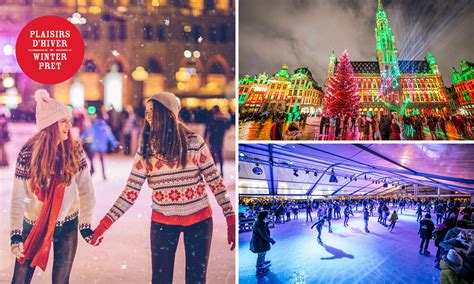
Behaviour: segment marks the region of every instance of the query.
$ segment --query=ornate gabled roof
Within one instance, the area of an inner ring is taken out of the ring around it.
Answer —
[[[431,69],[428,62],[424,60],[422,61],[399,61],[399,68],[401,73],[408,73],[412,74],[417,73],[431,73]]]

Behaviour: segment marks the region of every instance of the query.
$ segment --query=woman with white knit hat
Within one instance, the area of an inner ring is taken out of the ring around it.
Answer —
[[[181,103],[173,93],[161,92],[151,97],[146,104],[145,123],[141,138],[140,146],[134,160],[132,169],[123,192],[95,230],[92,244],[99,243],[104,232],[129,209],[137,199],[143,184],[147,180],[149,186],[153,189],[152,200],[151,233],[152,283],[172,283],[175,255],[180,234],[183,232],[186,258],[186,283],[205,283],[213,229],[212,213],[205,187],[206,182],[226,216],[228,242],[233,250],[235,246],[235,214],[224,184],[218,172],[208,148],[202,137],[190,131],[178,118]]]
[[[80,143],[74,140],[71,134],[70,112],[66,106],[50,97],[46,90],[41,89],[35,92],[36,108],[36,121],[39,132],[29,139],[22,148],[18,156],[13,187],[10,218],[11,230],[11,251],[17,257],[13,276],[12,283],[30,283],[37,265],[44,271],[46,268],[51,247],[54,251],[54,260],[52,272],[53,283],[68,283],[78,243],[78,227],[84,239],[88,242],[92,241],[93,233],[90,227],[95,200],[93,188],[85,154]]]

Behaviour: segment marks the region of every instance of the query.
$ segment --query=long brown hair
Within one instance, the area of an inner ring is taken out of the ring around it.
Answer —
[[[38,186],[42,191],[46,190],[52,176],[56,176],[58,182],[69,185],[73,176],[79,171],[79,164],[77,155],[78,151],[78,145],[69,130],[68,139],[64,141],[60,139],[60,135],[57,122],[52,125],[47,127],[29,139],[25,144],[32,148],[32,153],[30,173],[33,187]]]
[[[187,135],[191,133],[191,131],[184,124],[179,121],[177,117],[162,104],[153,100],[150,100],[153,104],[152,121],[151,125],[145,120],[141,138],[141,146],[139,151],[145,159],[155,155],[161,155],[168,161],[176,159],[178,160],[178,165],[184,168],[187,162],[187,154],[188,146]]]

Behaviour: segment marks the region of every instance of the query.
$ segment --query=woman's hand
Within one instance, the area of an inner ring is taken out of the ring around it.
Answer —
[[[23,242],[17,242],[19,243],[12,244],[11,247],[11,251],[13,255],[15,255],[16,258],[20,258],[25,257],[23,249]]]
[[[235,241],[236,243],[235,237],[236,233],[235,220],[235,215],[231,215],[226,217],[227,227],[227,234],[228,244],[232,246],[231,247],[230,249],[232,252],[235,248]]]
[[[94,246],[98,246],[102,241],[103,240],[103,236],[102,236],[105,232],[107,230],[103,225],[99,224],[95,230],[94,229],[93,236],[90,243]]]
[[[101,238],[97,241],[93,242],[94,240],[94,235],[95,237],[94,231],[93,231],[89,228],[84,229],[80,230],[80,232],[85,241],[89,244],[94,246],[98,246],[102,240],[102,238]]]

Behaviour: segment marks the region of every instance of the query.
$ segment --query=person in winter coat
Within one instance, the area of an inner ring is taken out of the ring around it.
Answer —
[[[436,133],[436,124],[434,120],[433,119],[429,119],[428,123],[427,123],[429,128],[432,140],[437,140]]]
[[[327,218],[325,215],[324,217],[323,217],[311,226],[311,230],[312,229],[316,226],[316,228],[318,232],[318,236],[317,238],[320,243],[322,242],[321,237],[322,228]]]
[[[312,209],[311,202],[307,201],[306,208],[306,222],[308,222],[308,217],[309,215],[309,219],[311,220],[312,223]]]
[[[420,205],[419,207],[418,205],[416,213],[417,215],[417,222],[421,221],[422,217],[423,211]]]
[[[388,206],[385,204],[384,203],[383,210],[383,216],[382,223],[386,228],[387,226],[387,219],[390,214]]]
[[[216,164],[219,164],[220,168],[220,174],[223,178],[224,164],[224,159],[223,154],[224,142],[226,131],[230,128],[231,124],[231,120],[229,115],[222,112],[217,105],[212,108],[211,115],[208,127],[209,139],[209,144],[211,153]]]
[[[327,214],[328,227],[329,233],[332,233],[333,231],[331,227],[331,223],[333,212],[333,208],[332,204],[329,204]]]
[[[397,121],[398,120],[392,119],[392,122],[390,126],[390,140],[401,140],[401,136],[400,135],[401,131]]]
[[[4,113],[0,113],[0,168],[3,167],[8,167],[8,160],[6,148],[6,143],[10,141],[10,134],[8,128],[8,121],[6,116]]]
[[[125,187],[119,197],[94,231],[92,243],[96,244],[106,231],[133,206],[139,195],[146,180],[152,191],[151,197],[152,205],[150,233],[152,272],[152,283],[172,283],[176,251],[181,232],[184,236],[184,248],[186,256],[186,283],[205,283],[213,229],[212,213],[206,188],[207,184],[225,216],[227,225],[227,239],[232,251],[235,247],[235,213],[224,183],[212,158],[210,150],[202,137],[189,130],[178,118],[181,103],[173,93],[161,92],[149,98],[146,104],[145,121],[138,150],[133,161],[132,168]]]
[[[370,231],[368,229],[369,213],[368,209],[366,208],[368,207],[364,207],[363,216],[364,221],[365,225],[365,231],[366,233],[370,233]]]
[[[11,252],[15,255],[16,259],[12,283],[30,283],[34,275],[35,268],[46,269],[50,252],[52,246],[54,250],[54,261],[52,271],[53,283],[69,283],[69,279],[78,244],[78,230],[86,241],[90,244],[93,237],[91,226],[95,198],[86,156],[80,142],[75,141],[71,133],[70,112],[67,106],[51,98],[46,90],[41,89],[35,92],[36,108],[36,122],[39,132],[29,139],[22,148],[18,156],[13,185],[10,214]]]
[[[273,140],[283,140],[283,127],[285,119],[284,115],[282,115],[278,117],[277,120],[272,126],[270,133],[270,139]]]
[[[388,228],[391,232],[392,232],[396,223],[398,219],[398,216],[396,210],[394,210],[390,218],[391,223],[390,224]]]
[[[94,172],[93,160],[96,153],[99,154],[102,170],[102,175],[104,180],[106,180],[105,167],[104,160],[104,156],[108,149],[109,144],[113,148],[118,148],[119,144],[112,133],[111,129],[105,121],[103,115],[100,110],[97,115],[97,119],[90,128],[85,131],[81,136],[81,139],[86,141],[86,142],[90,141],[89,146],[91,171],[92,175]]]
[[[270,231],[267,224],[263,221],[268,217],[268,211],[262,211],[258,213],[257,220],[253,223],[252,232],[252,237],[250,243],[250,249],[253,253],[257,253],[256,271],[257,275],[263,274],[269,271],[266,266],[272,261],[265,261],[266,252],[271,249],[270,244],[274,245],[276,243],[275,240],[270,237]]]
[[[382,116],[382,118],[380,124],[380,131],[382,139],[383,140],[390,140],[390,128],[391,122],[389,116]]]
[[[351,206],[349,205],[347,205],[344,211],[344,217],[345,215],[344,223],[344,227],[347,227],[348,226],[348,222],[350,217],[351,212],[352,214]]]
[[[383,217],[383,209],[384,203],[382,202],[380,202],[378,208],[377,213],[378,211],[378,223],[382,223]]]
[[[440,265],[441,270],[440,277],[440,284],[458,284],[469,283],[463,280],[460,275],[460,271],[463,265],[463,259],[454,249],[450,249],[447,255],[443,256]]]
[[[425,218],[423,218],[420,222],[419,233],[421,240],[419,252],[420,254],[424,253],[425,255],[429,255],[430,253],[428,250],[429,242],[432,237],[432,233],[434,229],[434,224],[432,220],[431,219],[431,215],[426,213]],[[423,244],[424,246],[424,251],[423,248]]]
[[[291,122],[288,127],[287,132],[286,130],[285,140],[301,140],[303,139],[303,135],[299,128],[297,123],[295,122]]]

